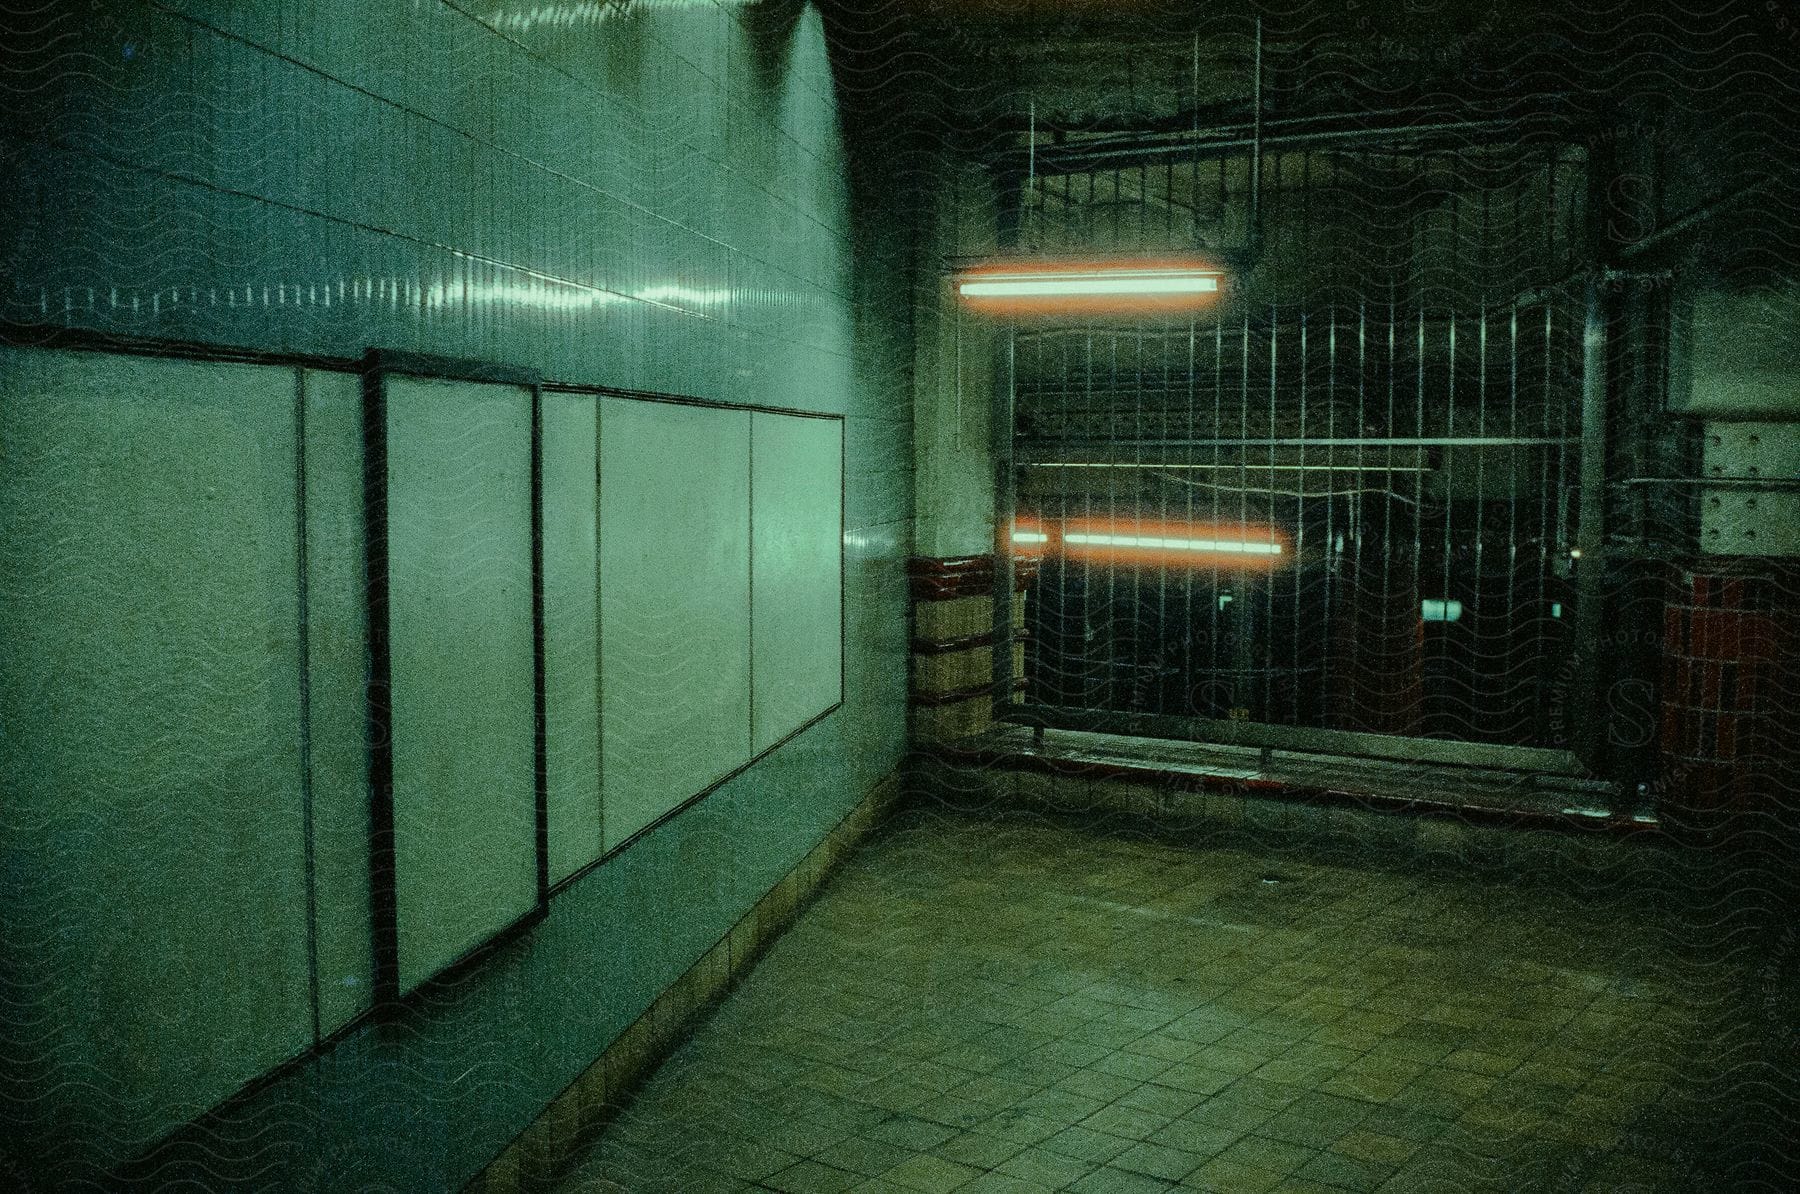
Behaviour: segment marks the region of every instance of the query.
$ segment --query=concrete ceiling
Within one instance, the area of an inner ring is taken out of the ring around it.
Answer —
[[[1064,128],[1141,128],[1161,123],[1209,122],[1249,108],[1256,53],[1258,6],[1246,3],[1178,4],[1155,0],[897,0],[933,70],[966,105],[992,121],[1014,125],[1034,114],[1040,122]],[[1452,85],[1480,84],[1483,71],[1516,64],[1523,54],[1562,50],[1559,31],[1539,19],[1535,4],[1498,4],[1485,0],[1317,0],[1263,17],[1263,78],[1268,111],[1347,111],[1394,107]]]

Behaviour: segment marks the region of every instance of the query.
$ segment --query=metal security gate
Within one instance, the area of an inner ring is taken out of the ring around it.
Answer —
[[[1001,525],[1013,524],[1015,559],[1032,561],[1014,716],[1044,724],[1283,747],[1557,767],[1566,765],[1568,690],[1577,601],[1584,361],[1582,287],[1570,283],[1581,162],[1567,151],[1475,148],[1297,150],[1250,167],[1248,154],[1144,166],[1035,175],[1021,190],[1018,244],[1042,252],[1192,246],[1200,224],[1233,225],[1246,170],[1264,170],[1263,248],[1231,302],[1201,317],[1004,327],[1001,423],[1013,431],[999,474]],[[1382,179],[1402,178],[1410,209],[1403,219],[1384,211]]]

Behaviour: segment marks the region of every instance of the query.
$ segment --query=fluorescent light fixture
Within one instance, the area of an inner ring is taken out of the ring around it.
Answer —
[[[1421,609],[1422,620],[1428,622],[1457,622],[1463,613],[1463,605],[1459,600],[1431,599],[1423,599]]]
[[[960,294],[974,298],[1053,298],[1057,297],[1190,295],[1216,292],[1220,286],[1217,272],[1177,269],[1094,269],[1077,271],[993,274],[967,278],[959,284]]]
[[[1017,544],[1047,544],[1049,536],[1044,532],[1024,531],[1015,529],[1012,534],[1012,541]]]
[[[1283,551],[1280,543],[1206,539],[1195,539],[1149,536],[1137,536],[1084,533],[1066,533],[1063,537],[1064,543],[1069,545],[1183,551],[1202,553],[1227,553],[1257,555],[1279,555]]]

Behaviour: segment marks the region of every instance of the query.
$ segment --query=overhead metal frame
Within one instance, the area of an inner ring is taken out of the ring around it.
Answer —
[[[1147,461],[1143,453],[1204,448],[1295,449],[1303,459],[1308,449],[1355,451],[1358,465],[1232,461],[1223,468],[1248,471],[1425,471],[1420,465],[1396,470],[1360,463],[1363,451],[1375,448],[1426,451],[1445,449],[1528,448],[1555,453],[1560,460],[1579,450],[1583,460],[1578,544],[1583,561],[1604,562],[1603,510],[1606,472],[1605,375],[1594,366],[1595,352],[1603,363],[1605,347],[1583,348],[1580,423],[1575,433],[1490,435],[1197,437],[1083,439],[1005,434],[1014,424],[1018,378],[1017,330],[1004,329],[1004,376],[994,388],[996,471],[995,679],[998,716],[1039,726],[1079,724],[1094,728],[1093,712],[1013,703],[1011,528],[1018,505],[1019,469],[1142,469],[1203,467],[1195,462]],[[1114,714],[1111,719],[1155,727],[1160,735],[1217,741],[1379,757],[1422,758],[1552,772],[1596,771],[1602,753],[1590,742],[1599,718],[1579,717],[1571,723],[1570,750],[1375,734],[1197,717]],[[1443,141],[1467,146],[1470,135],[1519,131],[1518,121],[1446,121],[1441,127],[1302,131],[1284,139],[1297,143],[1338,141],[1386,148]],[[1109,148],[1103,157],[1034,153],[1029,180],[1003,170],[997,186],[1003,201],[1000,228],[1003,246],[1018,244],[1024,198],[1038,173],[1108,168],[1120,154]],[[1582,567],[1577,657],[1594,658],[1599,649],[1601,567]],[[1185,144],[1138,147],[1125,155],[1136,163],[1174,153],[1193,158],[1262,143],[1261,135],[1246,138],[1189,139]],[[1513,300],[1511,318],[1515,345],[1522,310],[1567,292],[1567,274]],[[1478,331],[1485,369],[1488,329],[1485,308]],[[1566,527],[1569,512],[1565,507],[1553,521]],[[1449,332],[1454,344],[1458,317],[1450,315]],[[1574,687],[1600,684],[1598,673]],[[1543,317],[1547,329],[1556,317],[1546,308]],[[1556,180],[1549,181],[1554,208]],[[1543,369],[1552,368],[1547,349]]]

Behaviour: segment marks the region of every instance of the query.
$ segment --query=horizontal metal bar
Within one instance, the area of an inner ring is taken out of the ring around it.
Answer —
[[[1463,119],[1428,119],[1422,122],[1369,125],[1363,117],[1294,118],[1263,128],[1261,144],[1299,145],[1344,142],[1380,145],[1485,133],[1505,135],[1506,141],[1454,143],[1459,148],[1487,150],[1515,148],[1522,132],[1533,124],[1541,129],[1566,127],[1570,122],[1557,114],[1539,111],[1520,115]],[[1083,172],[1174,157],[1185,159],[1218,151],[1255,148],[1258,138],[1254,123],[1213,129],[1199,137],[1185,132],[1154,140],[1139,138],[1066,142],[1059,146],[1040,146],[1006,150],[994,157],[1001,168],[1022,166],[1029,158],[1036,176]],[[1388,115],[1433,115],[1428,113],[1396,111]],[[1350,120],[1348,127],[1332,122]]]
[[[1700,226],[1734,205],[1784,181],[1779,175],[1771,174],[1756,179],[1732,191],[1703,202],[1683,215],[1677,217],[1640,239],[1620,249],[1617,256],[1622,260],[1629,260],[1654,248],[1662,243]]]
[[[1409,465],[1386,465],[1378,463],[1335,465],[1323,464],[1292,464],[1245,462],[1163,463],[1152,461],[1087,462],[1024,461],[1020,467],[1052,469],[1156,469],[1164,470],[1344,472],[1354,473],[1387,472],[1427,473],[1437,471],[1429,466]]]
[[[1016,436],[1015,443],[1019,450],[1035,452],[1053,448],[1063,449],[1136,447],[1155,448],[1188,447],[1388,447],[1415,448],[1446,447],[1510,447],[1574,445],[1580,443],[1580,436],[1544,437],[1497,436],[1493,437],[1453,437],[1308,438],[1304,437],[1157,439],[1070,440]]]
[[[529,387],[541,385],[542,375],[533,369],[479,360],[456,358],[404,350],[369,348],[364,355],[364,370],[376,373],[396,373],[427,378]]]
[[[1564,750],[1455,741],[1207,718],[1034,705],[1017,705],[996,714],[1005,720],[1054,728],[1107,732],[1236,746],[1382,759],[1414,763],[1499,768],[1543,774],[1582,776],[1587,774],[1573,754]]]
[[[1800,487],[1800,477],[1768,476],[1764,477],[1718,476],[1703,476],[1699,477],[1636,477],[1623,479],[1619,484],[1626,485],[1690,485],[1708,487],[1771,489],[1787,489]]]
[[[1752,409],[1718,410],[1688,407],[1665,410],[1659,413],[1665,418],[1727,423],[1781,423],[1800,422],[1800,408],[1777,410],[1756,410]]]

